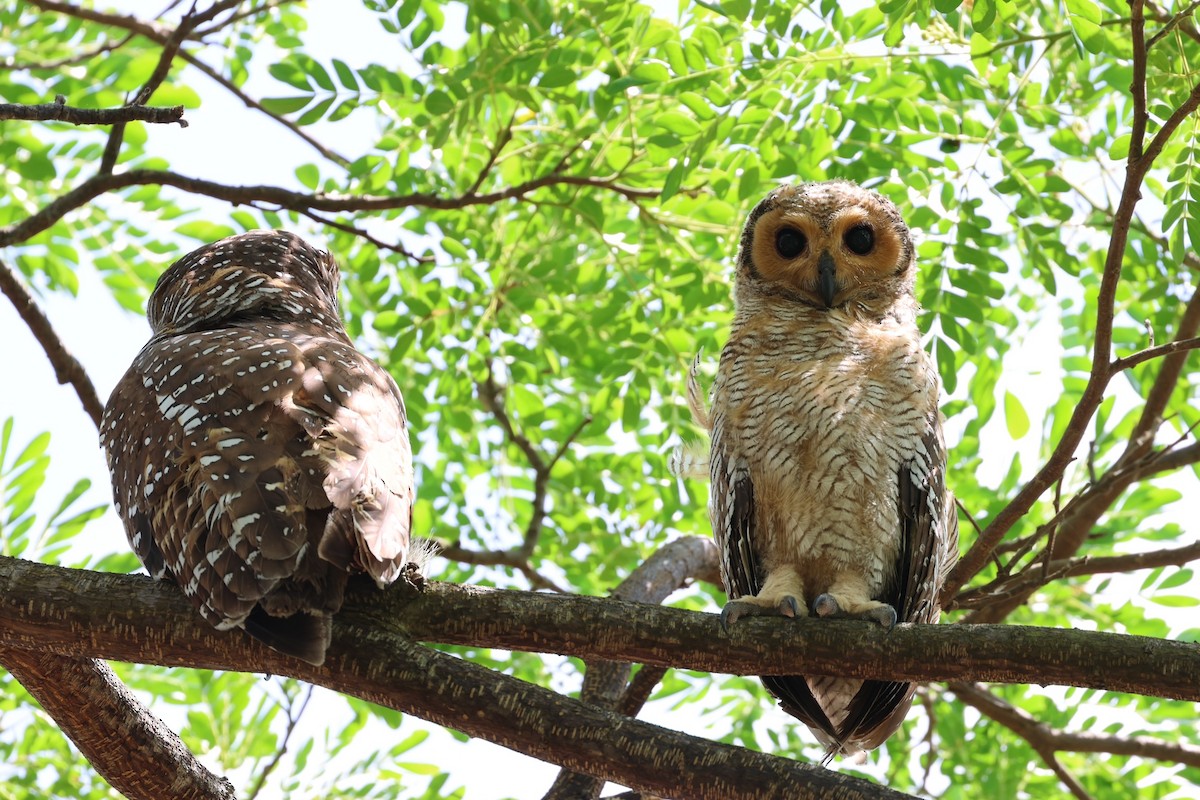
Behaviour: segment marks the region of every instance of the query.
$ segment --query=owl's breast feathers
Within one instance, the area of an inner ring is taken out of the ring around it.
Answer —
[[[937,405],[938,381],[911,314],[857,315],[853,309],[824,310],[767,298],[765,306],[741,302],[713,385],[712,514],[730,599],[759,593],[769,574],[795,569],[809,601],[828,590],[836,577],[862,576],[871,598],[893,606],[901,622],[936,622],[937,606],[928,589],[939,582],[950,556],[944,479],[944,447]],[[832,750],[878,746],[903,719],[912,688],[909,684],[782,676],[763,681],[791,713],[805,721]]]

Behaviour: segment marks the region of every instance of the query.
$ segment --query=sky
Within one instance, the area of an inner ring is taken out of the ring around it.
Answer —
[[[154,126],[149,133],[148,151],[166,156],[175,171],[229,183],[271,184],[300,189],[292,168],[317,157],[308,145],[193,73],[188,78],[204,98],[204,107],[186,112],[190,127]],[[10,375],[20,376],[21,390],[0,392],[0,421],[12,416],[16,421],[14,437],[17,448],[44,430],[52,430],[50,476],[38,502],[47,512],[81,475],[91,478],[93,486],[80,505],[109,504],[108,474],[93,426],[70,388],[56,385],[53,371],[30,333],[6,304],[0,304],[0,340],[9,343]],[[80,269],[78,300],[53,294],[38,298],[67,347],[84,365],[104,400],[149,335],[146,321],[119,308],[92,269]],[[478,740],[462,746],[440,728],[410,719],[399,734],[381,726],[364,737],[364,742],[392,741],[418,726],[432,731],[429,740],[411,753],[412,760],[435,764],[453,772],[449,786],[466,785],[468,798],[490,799],[540,797],[559,769]],[[1018,387],[1029,415],[1036,421],[1060,391],[1058,329],[1052,317],[1018,343],[1006,361],[1005,378],[1009,388]],[[358,4],[319,0],[309,7],[310,30],[305,36],[307,52],[320,59],[345,49],[345,39],[352,35],[360,52],[394,52],[396,40],[381,29]],[[703,736],[708,724],[697,711],[679,712],[666,703],[648,705],[642,719]],[[121,552],[128,546],[120,522],[110,508],[85,533],[97,553]],[[1027,468],[1038,463],[1037,423],[1032,434],[1016,443],[1003,438],[1003,425],[991,426],[983,443],[984,451],[1018,449]],[[316,733],[343,710],[340,699],[321,689],[300,732]],[[367,142],[372,134],[366,114],[337,124],[337,150],[354,151],[356,136]],[[153,18],[163,4],[130,0],[106,5],[145,18]],[[279,89],[256,77],[247,88],[253,96],[280,94]],[[1180,522],[1200,518],[1200,499],[1177,512]],[[794,724],[781,711],[771,709],[766,720],[783,726]],[[334,143],[319,124],[310,130],[319,140]],[[998,476],[1008,469],[1007,462],[986,465]],[[1117,595],[1134,596],[1136,592],[1115,582]],[[179,709],[155,709],[171,722]],[[471,764],[471,769],[454,769],[456,764]],[[1184,618],[1174,628],[1190,627]]]

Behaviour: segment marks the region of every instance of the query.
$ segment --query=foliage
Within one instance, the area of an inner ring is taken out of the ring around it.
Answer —
[[[157,179],[102,193],[33,225],[39,210],[93,176],[111,133],[59,123],[0,121],[0,244],[21,275],[42,294],[78,293],[80,272],[95,271],[122,306],[139,314],[158,271],[184,251],[242,229],[279,226],[307,233],[336,254],[344,272],[344,311],[351,332],[402,384],[419,449],[417,530],[453,547],[434,579],[604,595],[668,539],[707,532],[705,486],[668,476],[670,447],[700,437],[682,401],[684,373],[696,352],[714,360],[731,314],[730,265],[743,215],[778,181],[846,177],[875,187],[895,200],[920,236],[922,326],[949,396],[950,483],[974,521],[994,520],[1067,433],[1090,376],[1098,321],[1111,313],[1115,358],[1179,336],[1200,268],[1200,121],[1191,115],[1169,137],[1143,187],[1112,309],[1100,292],[1136,110],[1131,8],[1115,0],[1048,2],[890,0],[877,5],[739,0],[652,5],[535,0],[513,3],[364,0],[332,47],[303,6],[269,2],[186,41],[151,105],[185,105],[188,130],[126,124],[114,174],[168,170],[214,128],[242,152],[207,150],[206,178],[232,191]],[[1164,486],[1159,469],[1119,482],[1164,361],[1153,358],[1115,378],[1075,462],[1008,532],[993,562],[967,585],[958,616],[973,613],[969,592],[1029,571],[1036,561],[1156,550],[1186,544],[1183,495],[1196,490],[1196,456]],[[61,95],[78,108],[119,107],[152,77],[164,43],[116,15],[96,19],[31,3],[0,10],[8,41],[0,69],[0,100],[33,105]],[[1065,797],[1071,792],[1032,744],[935,685],[900,734],[861,769],[899,789],[968,798],[985,775],[999,796]],[[185,741],[217,768],[256,774],[279,746],[298,688],[266,689],[254,677],[133,668],[122,675],[133,687],[186,709]],[[1193,571],[1173,565],[1112,583],[1084,575],[1049,582],[1007,616],[1013,622],[1178,636],[1175,608],[1196,602]],[[7,424],[0,445],[0,552],[59,561],[97,512],[72,510],[106,496],[81,480],[35,536],[31,502],[50,466],[45,433],[21,450]],[[821,749],[773,709],[755,680],[669,672],[656,705],[704,715],[715,739],[817,760]],[[1007,688],[998,695],[1054,728],[1194,741],[1197,731],[1190,705],[1148,698],[1035,694]],[[75,797],[106,794],[8,679],[0,751],[14,798],[70,780]],[[1200,46],[1189,5],[1147,3],[1146,108],[1152,137],[1191,93]],[[428,797],[456,797],[454,776],[408,762],[408,722],[392,719],[399,744],[343,769],[338,797],[411,797],[413,775]],[[1196,777],[1135,756],[1072,753],[1061,760],[1095,798],[1185,792]],[[268,784],[301,797],[311,762],[338,755],[372,712],[351,703],[352,724],[307,738]],[[1178,450],[1200,418],[1192,358],[1149,427],[1150,443]],[[460,647],[461,655],[532,682],[574,689],[579,663]],[[1111,477],[1115,493],[1066,552],[1047,539],[1047,521]],[[274,140],[286,137],[306,148],[277,181],[296,195],[264,195]],[[712,611],[722,596],[700,584],[671,602]],[[255,98],[281,125],[252,108],[210,114],[231,91]],[[122,571],[136,566],[128,554],[86,553],[81,560]],[[68,452],[86,442],[58,444],[53,469],[71,476]],[[1028,389],[1033,371],[1050,376],[1052,397]],[[964,545],[976,535],[964,515]]]

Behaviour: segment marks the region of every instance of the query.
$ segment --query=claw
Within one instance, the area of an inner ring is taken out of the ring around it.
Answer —
[[[824,617],[838,617],[844,615],[836,599],[831,594],[825,593],[818,596],[814,602],[814,612],[817,616]]]
[[[815,599],[813,609],[815,614],[820,617],[854,619],[874,621],[889,631],[896,625],[898,619],[896,610],[890,605],[881,605],[856,613],[849,613],[843,610],[837,600],[831,594],[825,593]]]
[[[789,595],[782,598],[776,606],[764,606],[756,603],[744,601],[731,601],[724,606],[720,615],[720,621],[723,633],[728,634],[730,626],[743,617],[756,616],[781,616],[791,618],[795,618],[803,615],[800,604],[795,597]]]
[[[877,622],[889,632],[894,628],[897,622],[897,613],[893,607],[889,605],[884,605],[870,610],[862,614],[863,619],[870,619]]]

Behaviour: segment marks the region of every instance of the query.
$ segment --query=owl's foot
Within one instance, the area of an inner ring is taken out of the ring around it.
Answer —
[[[897,624],[897,613],[891,605],[880,603],[872,603],[863,608],[853,611],[845,610],[835,597],[829,593],[825,593],[818,596],[814,602],[813,612],[820,617],[858,619],[876,622],[887,630],[891,630]]]
[[[427,581],[421,564],[410,561],[405,564],[401,569],[400,576],[408,585],[417,590],[423,592],[427,586]]]
[[[780,616],[792,618],[805,616],[801,604],[795,597],[788,595],[783,597],[774,605],[765,604],[754,597],[749,597],[727,603],[722,610],[720,617],[721,626],[724,633],[728,633],[729,627],[743,617],[756,616]]]

